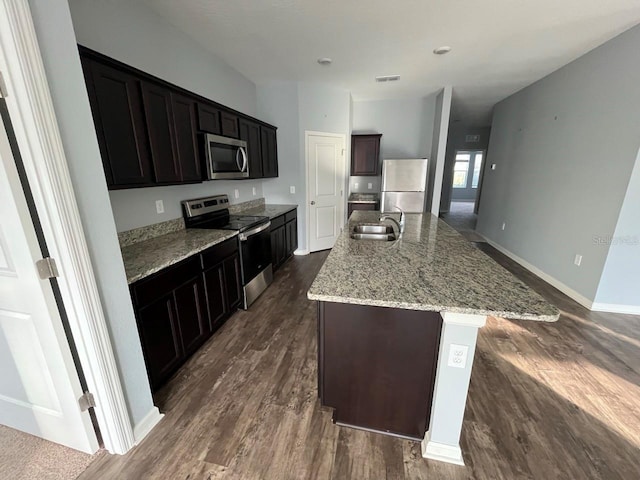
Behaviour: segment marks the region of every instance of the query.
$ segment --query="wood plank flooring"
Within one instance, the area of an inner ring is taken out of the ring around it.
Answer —
[[[480,245],[485,251],[561,308],[563,315],[556,324],[490,319],[479,335],[461,441],[466,466],[461,467],[422,459],[418,443],[332,425],[330,410],[320,408],[316,393],[316,305],[306,299],[305,293],[327,255],[323,252],[291,259],[276,273],[274,283],[248,312],[237,312],[154,398],[166,417],[141,444],[124,456],[105,455],[90,465],[80,479],[316,479],[461,479],[639,479],[640,473],[640,317],[590,313],[487,245]]]

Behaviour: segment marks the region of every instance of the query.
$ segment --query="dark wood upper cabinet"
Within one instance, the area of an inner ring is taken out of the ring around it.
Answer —
[[[202,103],[198,103],[198,127],[200,131],[219,135],[221,133],[220,118],[220,110],[208,104]]]
[[[202,181],[201,168],[201,162],[198,153],[196,130],[196,104],[194,100],[188,97],[173,93],[171,93],[174,130],[175,134],[176,152],[180,169],[182,182],[197,182]]]
[[[222,111],[220,115],[221,129],[221,134],[226,137],[239,138],[239,132],[238,117],[230,112]]]
[[[261,141],[263,177],[268,178],[278,177],[278,163],[277,152],[276,129],[264,126],[260,126],[260,131]]]
[[[156,183],[175,183],[181,181],[181,172],[174,144],[175,133],[173,124],[171,92],[167,88],[147,82],[142,82],[142,90],[145,115],[151,149],[151,153]]]
[[[151,160],[141,99],[140,82],[135,76],[83,57],[82,63],[99,145],[108,186],[144,186],[153,183]]]
[[[351,176],[375,176],[379,175],[380,169],[380,162],[379,158],[380,152],[380,144],[381,134],[372,134],[368,135],[352,135],[351,166]]]
[[[239,119],[239,138],[247,142],[247,151],[249,167],[249,178],[263,178],[263,169],[261,148],[260,125],[256,123],[243,119]]]

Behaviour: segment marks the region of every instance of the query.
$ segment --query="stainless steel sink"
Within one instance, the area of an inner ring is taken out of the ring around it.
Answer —
[[[388,225],[378,224],[359,224],[354,227],[353,232],[363,234],[394,234],[394,230],[392,226]]]
[[[389,242],[390,241],[395,241],[397,238],[394,233],[388,233],[384,234],[380,233],[357,233],[353,232],[355,233],[351,233],[351,238],[357,240],[366,240],[385,241]]]

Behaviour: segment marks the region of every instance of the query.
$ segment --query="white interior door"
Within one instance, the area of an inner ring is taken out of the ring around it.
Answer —
[[[0,424],[5,425],[90,454],[98,450],[98,444],[89,413],[80,411],[78,400],[83,393],[49,280],[40,280],[34,263],[42,256],[3,123],[0,119],[0,372]]]
[[[311,252],[332,248],[344,222],[344,135],[326,134],[313,132],[307,134],[307,159],[309,176],[308,183],[309,223],[309,247]]]

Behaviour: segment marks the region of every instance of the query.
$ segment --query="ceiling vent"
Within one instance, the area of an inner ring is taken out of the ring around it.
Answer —
[[[379,76],[375,77],[375,81],[378,82],[388,82],[397,81],[401,78],[400,77],[399,75],[388,75],[384,76]]]

